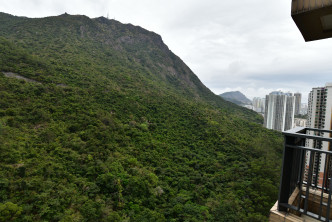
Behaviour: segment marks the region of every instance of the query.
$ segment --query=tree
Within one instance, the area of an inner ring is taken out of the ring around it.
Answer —
[[[11,202],[6,202],[5,204],[1,204],[0,202],[0,221],[2,222],[11,221],[17,218],[21,213],[22,212],[22,208],[18,206],[18,205]]]

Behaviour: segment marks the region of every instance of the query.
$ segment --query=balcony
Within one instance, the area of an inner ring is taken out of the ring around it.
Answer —
[[[292,8],[291,13],[293,19],[303,36],[306,41],[310,41],[328,38],[332,37],[332,2],[328,0],[292,0]]]
[[[324,130],[309,128],[297,128],[284,132],[285,142],[284,148],[282,172],[279,193],[279,198],[277,202],[270,212],[270,221],[332,221],[331,197],[332,191],[332,154],[330,146],[332,130]],[[312,148],[314,147],[322,147],[320,148]]]

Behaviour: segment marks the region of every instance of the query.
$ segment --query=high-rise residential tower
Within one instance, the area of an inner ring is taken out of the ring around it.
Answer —
[[[265,111],[265,98],[254,97],[253,100],[252,105],[253,103],[253,110],[259,113],[264,113]]]
[[[308,97],[308,119],[307,126],[309,127],[323,129],[331,130],[331,119],[332,97],[332,83],[327,83],[325,87],[321,87],[313,88]]]
[[[329,130],[332,130],[331,116],[332,114],[332,83],[327,83],[325,87],[321,87],[313,88],[308,97],[308,110],[307,127],[314,128]],[[325,167],[325,158],[321,158],[321,155],[316,155],[314,162],[314,172],[313,180],[317,180],[320,185],[324,182],[322,180],[324,172],[324,168],[327,167],[331,169],[332,165],[332,161],[327,159],[328,163]],[[331,151],[330,142],[323,142],[315,140],[307,139],[306,144],[307,147],[321,149],[325,151]],[[330,136],[326,133],[317,133],[311,132],[310,135],[314,135],[326,137]],[[326,171],[331,175],[326,175],[330,178],[332,175],[330,171]],[[307,165],[309,164],[309,160],[307,160]]]
[[[279,91],[277,92],[273,92],[266,96],[265,105],[264,126],[267,128],[276,130],[281,131],[285,131],[293,128],[294,119],[295,105],[295,97],[290,93],[284,93]]]
[[[295,98],[295,115],[299,115],[301,112],[301,97],[302,97],[301,93],[296,93],[294,94]]]

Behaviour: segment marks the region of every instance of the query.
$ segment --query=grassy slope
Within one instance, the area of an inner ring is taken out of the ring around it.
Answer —
[[[159,36],[138,27],[123,24],[103,18],[93,19],[82,16],[65,15],[40,19],[31,19],[14,17],[0,13],[0,71],[10,71],[38,81],[43,84],[30,83],[0,75],[0,142],[0,189],[0,208],[9,202],[15,203],[16,220],[59,221],[119,221],[127,219],[133,221],[236,221],[265,220],[269,209],[276,200],[281,151],[281,139],[280,134],[264,129],[257,123],[262,119],[254,113],[225,101],[209,91],[180,59],[168,50]]]

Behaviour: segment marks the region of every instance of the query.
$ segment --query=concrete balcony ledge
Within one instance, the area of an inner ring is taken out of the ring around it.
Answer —
[[[319,221],[313,218],[303,215],[300,217],[288,212],[282,212],[278,211],[278,202],[276,202],[274,206],[271,208],[270,212],[269,221],[272,222],[311,222],[319,222]]]

